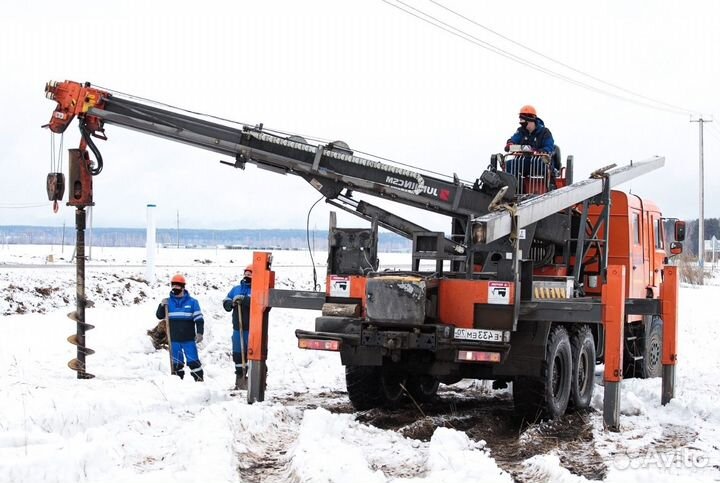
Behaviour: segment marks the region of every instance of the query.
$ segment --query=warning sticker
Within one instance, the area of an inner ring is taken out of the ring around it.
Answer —
[[[350,288],[351,282],[349,277],[345,277],[333,275],[330,275],[330,297],[350,297]]]
[[[510,304],[510,282],[489,282],[488,289],[488,303],[493,304]]]

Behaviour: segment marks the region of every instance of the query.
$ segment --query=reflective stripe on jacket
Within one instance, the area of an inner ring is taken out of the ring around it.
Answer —
[[[183,296],[179,297],[172,294],[168,297],[168,312],[170,323],[170,335],[173,342],[181,342],[190,341],[195,339],[196,331],[200,334],[204,333],[204,319],[198,301],[192,297],[185,291]],[[165,316],[165,309],[162,303],[160,303],[156,312],[157,319],[163,319]]]

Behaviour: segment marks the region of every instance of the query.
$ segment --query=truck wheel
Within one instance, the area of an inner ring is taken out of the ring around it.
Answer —
[[[653,317],[649,323],[646,322],[644,326],[640,325],[631,329],[630,335],[636,337],[629,343],[626,339],[623,360],[623,378],[649,378],[660,377],[662,373],[662,335],[663,321],[658,317]]]
[[[362,411],[381,406],[383,402],[383,398],[380,391],[380,366],[346,366],[345,370],[346,374],[346,386],[349,398],[353,406],[357,410]]]
[[[662,338],[663,320],[655,316],[650,324],[650,328],[645,338],[645,348],[643,362],[643,377],[650,378],[660,377],[662,374]]]
[[[644,374],[645,338],[645,331],[641,324],[626,324],[625,329],[625,337],[623,353],[623,372],[622,376],[624,379],[635,378],[645,378]]]
[[[405,388],[407,384],[407,374],[403,371],[395,370],[384,365],[381,370],[380,387],[381,396],[384,400],[383,402],[385,406],[394,407],[400,404],[405,394]]]
[[[571,345],[572,359],[571,398],[572,405],[577,409],[587,409],[590,404],[595,384],[594,378],[595,368],[595,346],[593,336],[590,329],[587,325],[582,325],[572,336],[570,340]]]
[[[542,374],[541,378],[527,377],[517,377],[513,384],[513,395],[515,410],[527,420],[532,422],[544,416],[554,419],[560,417],[565,413],[570,398],[572,373],[572,353],[568,334],[565,328],[561,326],[556,326],[551,330],[546,347],[545,359],[542,363]]]
[[[414,375],[408,377],[406,387],[411,397],[417,402],[427,402],[433,399],[436,395],[439,385],[439,381],[435,377],[427,375]]]

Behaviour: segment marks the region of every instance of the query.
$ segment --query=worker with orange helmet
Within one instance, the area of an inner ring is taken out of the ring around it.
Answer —
[[[253,266],[250,264],[245,267],[243,277],[240,283],[232,288],[224,299],[223,304],[224,309],[228,312],[232,311],[232,323],[233,327],[232,342],[232,356],[235,367],[235,389],[247,389],[247,350],[249,337],[251,287]]]
[[[511,145],[521,145],[524,152],[537,154],[540,153],[547,154],[552,156],[555,150],[555,145],[553,137],[549,129],[544,124],[543,120],[537,116],[537,110],[531,105],[524,105],[519,112],[519,126],[514,134],[507,140],[505,148],[506,152],[510,151]],[[507,167],[508,171],[515,173],[517,167],[510,163]]]
[[[525,105],[520,109],[519,116],[519,126],[515,133],[507,141],[505,151],[509,151],[511,145],[521,145],[531,147],[534,152],[539,152],[548,154],[552,154],[555,148],[553,137],[549,129],[544,124],[543,120],[537,116],[536,109],[531,105]]]
[[[157,319],[163,319],[167,315],[170,331],[172,372],[182,379],[184,378],[184,366],[186,362],[194,380],[199,382],[203,381],[204,375],[196,344],[203,340],[204,326],[204,319],[200,307],[199,302],[185,290],[186,280],[182,274],[176,274],[170,279],[171,291],[169,297],[162,300],[157,309],[156,313]]]

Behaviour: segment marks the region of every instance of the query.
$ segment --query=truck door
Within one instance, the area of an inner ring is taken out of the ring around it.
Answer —
[[[651,252],[650,275],[649,280],[657,295],[659,295],[659,288],[662,281],[661,277],[664,260],[666,256],[663,223],[660,213],[652,212],[648,214],[650,221],[651,230],[647,230],[652,234],[653,241],[649,248]]]
[[[634,208],[630,208],[631,235],[630,240],[630,257],[631,261],[630,286],[630,291],[629,296],[633,298],[644,298],[646,294],[646,288],[648,284],[647,275],[648,272],[646,267],[647,257],[644,253],[643,246],[642,213],[640,209]]]

